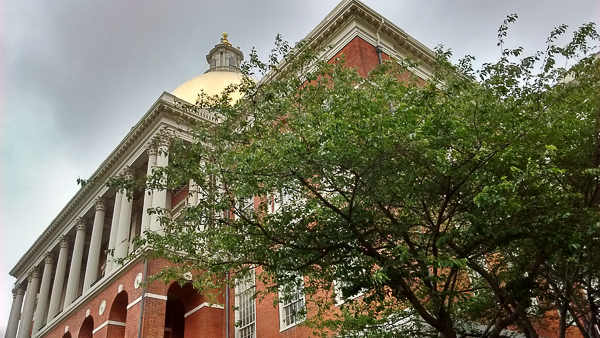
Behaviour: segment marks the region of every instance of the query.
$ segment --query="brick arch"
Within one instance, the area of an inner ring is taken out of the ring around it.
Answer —
[[[64,338],[70,338],[72,337],[70,332],[65,332],[65,334],[61,337]]]
[[[165,338],[182,338],[197,337],[199,332],[204,337],[223,337],[223,331],[224,309],[211,306],[209,298],[204,296],[194,289],[191,283],[187,283],[182,286],[177,282],[173,282],[167,290],[167,300],[165,318]],[[223,303],[222,297],[217,297],[216,302]]]
[[[79,330],[79,333],[78,338],[93,338],[94,322],[93,318],[90,314],[90,316],[86,317],[81,326]]]
[[[180,286],[177,282],[171,284],[167,292],[167,298],[165,315],[164,338],[185,338],[185,317],[186,309],[184,303],[185,299]]]
[[[108,318],[109,322],[107,332],[107,337],[116,338],[123,338],[125,335],[125,328],[127,316],[128,295],[126,291],[121,291],[114,299],[111,305]]]
[[[207,301],[204,296],[199,293],[196,289],[194,289],[192,283],[187,283],[182,286],[178,282],[174,282],[170,284],[170,285],[166,293],[168,299],[177,299],[181,300],[182,304],[187,312],[191,310],[202,303]]]

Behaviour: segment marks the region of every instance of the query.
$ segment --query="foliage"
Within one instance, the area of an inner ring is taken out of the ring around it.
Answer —
[[[254,54],[244,71],[269,74],[259,83],[248,80],[228,91],[240,90],[246,97],[233,104],[226,93],[216,98],[200,97],[195,109],[206,109],[219,116],[219,124],[198,123],[192,143],[176,140],[169,151],[169,167],[159,168],[147,180],[147,187],[169,189],[196,182],[199,202],[184,209],[179,218],[162,217],[164,233],[147,232],[137,244],[150,243],[154,254],[182,265],[164,270],[160,277],[170,280],[193,270],[195,286],[204,291],[225,282],[214,275],[245,273],[252,267],[260,267],[257,277],[272,292],[303,274],[309,309],[307,325],[343,336],[431,336],[456,337],[469,332],[496,338],[514,328],[528,337],[538,337],[539,315],[556,308],[562,309],[561,333],[568,325],[567,317],[576,322],[583,335],[595,324],[598,275],[600,176],[600,65],[586,42],[598,38],[592,23],[581,27],[567,46],[554,46],[555,39],[566,30],[562,26],[550,35],[547,50],[522,58],[522,49],[504,49],[499,61],[474,70],[469,56],[453,67],[449,53],[439,49],[434,74],[424,82],[409,71],[419,65],[409,59],[386,61],[363,78],[340,59],[327,63],[303,46],[292,49],[280,42],[269,63],[261,63]],[[334,280],[346,302],[334,311],[335,293],[331,291]],[[509,18],[499,31],[501,49],[503,45]],[[285,55],[279,64],[276,55]]]

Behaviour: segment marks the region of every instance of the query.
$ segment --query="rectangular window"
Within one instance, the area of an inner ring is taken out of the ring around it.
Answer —
[[[251,275],[240,280],[236,281],[236,338],[256,338],[256,319],[255,296],[255,279],[253,271]]]
[[[336,279],[333,283],[335,300],[335,307],[345,303],[348,300],[353,300],[364,295],[365,289],[360,289],[354,292],[352,292],[348,295],[344,296],[344,293],[342,289],[349,286],[342,281]]]
[[[254,197],[250,197],[248,198],[241,198],[236,201],[237,203],[236,208],[238,212],[250,214],[254,212]]]
[[[281,213],[284,207],[289,206],[292,202],[293,195],[291,191],[287,190],[282,190],[269,196],[268,202],[269,208],[268,210],[272,213]]]
[[[303,321],[303,317],[299,316],[299,312],[304,310],[305,304],[305,300],[303,290],[303,283],[301,277],[299,277],[299,281],[294,285],[289,285],[281,288],[279,294],[280,301],[279,305],[280,319],[280,331],[285,330]]]

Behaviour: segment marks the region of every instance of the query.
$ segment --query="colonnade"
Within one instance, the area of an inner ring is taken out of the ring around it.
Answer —
[[[60,312],[68,308],[79,297],[80,287],[83,278],[82,296],[85,296],[95,282],[99,280],[99,268],[106,211],[107,199],[103,196],[98,196],[93,204],[94,214],[89,245],[87,249],[87,259],[84,270],[85,245],[87,221],[84,217],[78,217],[72,226],[75,230],[74,240],[65,234],[73,229],[66,226],[55,248],[44,253],[43,266],[34,266],[29,270],[26,286],[24,282],[15,284],[12,303],[5,338],[27,338],[36,335],[46,324],[51,322]],[[105,277],[110,275],[120,267],[116,260],[127,257],[129,249],[133,201],[123,189],[115,193],[108,248],[112,253],[113,259],[106,259]],[[167,190],[152,190],[144,193],[141,233],[147,230],[160,231],[161,226],[157,217],[148,215],[148,208],[167,208]],[[167,145],[163,143],[157,147],[149,146],[147,150],[148,156],[147,174],[151,175],[155,166],[164,166],[168,165]],[[123,175],[132,176],[133,172],[128,166],[121,171]],[[58,257],[54,254],[58,250]],[[70,257],[68,274],[67,269]]]

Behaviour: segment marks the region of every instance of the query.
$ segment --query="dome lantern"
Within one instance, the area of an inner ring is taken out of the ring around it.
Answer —
[[[229,71],[238,72],[240,64],[243,59],[243,53],[239,49],[234,48],[228,40],[228,35],[225,31],[222,35],[220,43],[216,45],[208,54],[206,57],[207,62],[209,63],[210,67],[206,72],[219,71]]]
[[[185,82],[174,90],[172,94],[179,98],[191,103],[197,102],[198,94],[202,91],[210,96],[220,94],[228,85],[241,83],[242,75],[239,69],[240,65],[243,60],[243,54],[239,48],[234,48],[228,40],[228,33],[223,33],[219,44],[215,45],[213,49],[206,55],[206,59],[211,67],[203,74]],[[231,93],[231,97],[235,102],[242,95],[238,92]]]

